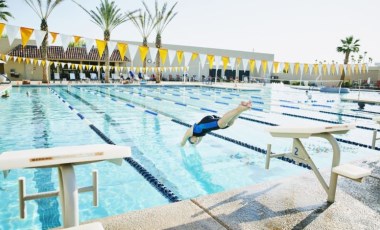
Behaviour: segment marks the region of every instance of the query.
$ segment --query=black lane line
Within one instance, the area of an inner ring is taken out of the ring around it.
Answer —
[[[155,188],[165,197],[172,202],[177,202],[181,200],[176,195],[162,183],[150,173],[140,164],[136,161],[130,157],[128,157],[123,159],[130,164],[134,168]],[[116,144],[96,127],[91,123],[90,128],[102,138],[106,143],[114,145]],[[67,93],[83,103],[87,105],[97,109],[97,107],[85,100],[79,96],[66,90],[66,94]],[[112,117],[105,113],[108,119],[114,127],[117,127],[119,123],[116,122]],[[132,151],[139,154],[137,155],[143,159],[143,154],[139,149],[134,146],[131,147]],[[149,160],[144,158],[144,162],[150,162]],[[152,167],[154,166],[153,162],[148,164]],[[129,139],[125,141],[132,143]],[[176,186],[172,185],[170,186],[173,188]],[[158,173],[159,171],[157,168],[156,170]]]
[[[353,111],[358,112],[362,112],[374,114],[380,114],[380,112],[372,111],[364,110],[354,109],[350,109]]]

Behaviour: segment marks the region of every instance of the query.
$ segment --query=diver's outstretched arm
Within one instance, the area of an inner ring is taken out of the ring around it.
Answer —
[[[185,145],[189,137],[191,137],[193,134],[193,126],[191,126],[185,133],[181,142],[180,145],[183,146]]]

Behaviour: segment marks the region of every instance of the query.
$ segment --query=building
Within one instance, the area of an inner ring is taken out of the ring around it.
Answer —
[[[65,53],[62,47],[58,46],[48,46],[48,59],[50,62],[49,74],[52,80],[53,73],[58,72],[66,79],[70,72],[74,72],[78,78],[79,72],[84,72],[88,75],[93,72],[100,74],[103,70],[102,68],[98,69],[94,68],[91,69],[73,68],[74,64],[85,66],[100,66],[104,65],[104,56],[100,59],[96,48],[92,48],[89,54],[86,53],[86,48],[82,47],[69,47]],[[30,63],[31,59],[34,61],[41,58],[41,51],[34,45],[35,41],[29,41],[25,47],[20,46],[21,41],[16,39],[11,46],[5,37],[0,40],[0,53],[3,54],[21,58],[15,61],[10,59],[5,67],[5,71],[12,80],[24,79],[33,80],[42,80],[42,67],[34,63]],[[241,80],[244,76],[255,75],[260,76],[261,72],[256,70],[254,74],[245,71],[240,67],[238,73],[230,67],[222,73],[222,65],[215,66],[210,70],[207,62],[202,69],[198,61],[189,62],[189,69],[183,69],[176,59],[170,64],[168,59],[165,64],[160,66],[166,68],[162,71],[163,79],[170,80],[176,80],[181,79],[184,74],[197,80],[201,80],[201,76],[215,76],[216,72],[219,77],[225,76],[231,78],[239,76]],[[274,55],[272,54],[258,53],[220,49],[187,46],[169,45],[165,45],[165,49],[176,50],[181,50],[185,52],[190,52],[223,56],[234,57],[245,59],[253,59],[273,61]],[[110,67],[117,67],[110,70],[118,74],[127,74],[131,66],[133,71],[142,71],[143,64],[137,51],[137,53],[132,61],[126,57],[122,60],[119,52],[116,48],[112,54],[110,60]],[[147,75],[151,75],[155,73],[154,66],[156,68],[155,57],[148,53],[146,67]],[[127,42],[128,44],[139,45],[141,43],[134,42]],[[19,74],[18,78],[10,73],[15,72]],[[147,44],[152,48],[155,44]],[[55,63],[63,63],[55,67]],[[72,64],[70,69],[67,63]],[[168,67],[178,67],[172,69]]]
[[[165,67],[160,70],[164,80],[182,80],[185,74],[191,79],[201,81],[205,77],[218,75],[218,77],[228,81],[237,78],[243,81],[245,76],[250,76],[251,79],[275,78],[280,80],[299,81],[313,81],[317,80],[326,82],[330,81],[335,85],[340,80],[340,76],[334,73],[326,74],[310,74],[309,71],[294,73],[290,71],[286,73],[282,70],[275,71],[263,73],[263,68],[255,69],[252,74],[249,70],[249,66],[245,71],[242,64],[240,64],[237,71],[230,64],[224,71],[221,63],[217,66],[215,65],[210,69],[207,61],[203,68],[198,60],[190,61],[188,70],[183,68],[183,61],[181,66],[176,58],[175,58],[172,64],[168,59],[161,67]],[[87,55],[86,47],[69,47],[65,53],[62,47],[58,46],[48,46],[48,58],[51,64],[49,70],[49,75],[53,80],[53,73],[59,72],[62,78],[68,78],[69,73],[75,73],[78,80],[80,72],[85,72],[88,78],[91,73],[95,73],[99,76],[105,71],[97,66],[105,66],[104,55],[100,60],[97,49],[93,47]],[[23,48],[20,40],[15,40],[11,46],[6,38],[0,38],[0,53],[21,58],[15,61],[8,61],[4,68],[5,73],[13,80],[19,80],[23,79],[34,80],[42,80],[42,67],[34,63],[30,63],[31,60],[41,59],[41,54],[39,49],[35,45],[35,41],[29,41],[27,45]],[[127,75],[129,70],[136,72],[144,72],[148,77],[156,73],[156,69],[155,57],[149,53],[146,58],[146,69],[142,69],[143,65],[138,51],[132,61],[129,54],[122,59],[118,50],[114,49],[110,58],[111,73]],[[169,50],[179,50],[187,52],[239,58],[246,59],[274,61],[274,54],[241,51],[200,47],[173,45],[165,44],[163,47]],[[370,66],[368,72],[366,71],[347,74],[345,79],[349,82],[367,81],[369,78],[372,84],[377,84],[380,79],[380,66]],[[132,45],[142,45],[138,42],[125,42]],[[150,43],[148,47],[154,47],[154,44]],[[58,63],[63,64],[55,66]]]
[[[86,48],[82,47],[69,47],[65,52],[61,46],[48,46],[48,59],[51,64],[49,70],[49,74],[53,80],[53,73],[59,72],[62,78],[68,79],[70,73],[75,73],[77,78],[79,78],[79,72],[83,72],[88,75],[93,72],[97,73],[99,77],[103,69],[74,68],[75,65],[88,66],[95,66],[104,65],[105,61],[104,54],[100,60],[97,49],[93,48],[87,55]],[[20,80],[24,79],[31,80],[42,80],[42,65],[36,63],[37,60],[41,60],[42,58],[40,50],[35,45],[29,44],[24,47],[20,45],[20,40],[16,41],[12,44],[19,44],[14,46],[9,46],[7,39],[1,39],[0,44],[3,48],[0,52],[4,54],[15,57],[21,57],[17,60],[9,60],[5,66],[5,73],[9,76],[11,80]],[[125,64],[128,60],[126,57],[123,61],[121,58],[118,50],[114,50],[110,58],[110,67],[117,67]],[[8,45],[8,50],[4,49]],[[55,65],[55,63],[60,63],[59,65]]]

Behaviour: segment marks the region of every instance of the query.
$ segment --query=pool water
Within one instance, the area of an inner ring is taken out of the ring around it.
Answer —
[[[236,91],[202,87],[150,86],[85,86],[77,85],[56,87],[13,87],[9,98],[0,101],[1,116],[0,123],[0,152],[27,149],[74,145],[103,144],[104,140],[62,102],[61,97],[79,112],[115,144],[131,146],[133,159],[143,166],[150,173],[182,200],[264,182],[302,173],[309,170],[277,159],[272,159],[270,170],[265,170],[265,155],[260,151],[266,149],[267,144],[272,143],[272,151],[277,153],[291,150],[291,140],[273,138],[265,129],[271,125],[298,124],[306,125],[355,122],[362,128],[358,128],[338,137],[349,142],[339,142],[342,152],[341,163],[379,154],[378,150],[368,149],[372,139],[372,129],[379,129],[378,125],[369,120],[375,115],[380,113],[380,106],[366,104],[365,111],[358,111],[356,103],[340,102],[340,95],[311,92],[312,100],[308,99],[304,91],[281,87],[265,87],[258,91]],[[75,167],[78,187],[91,185],[91,173],[95,168],[99,173],[99,207],[92,207],[92,193],[83,193],[79,194],[80,214],[80,222],[84,221],[170,203],[167,199],[127,162],[121,166],[103,162]],[[50,198],[27,202],[27,217],[23,220],[19,219],[18,196],[18,177],[26,177],[26,194],[58,190],[57,169],[21,169],[12,171],[6,179],[0,176],[0,229],[46,229],[61,226],[59,198]],[[229,110],[234,108],[243,100],[253,100],[253,110],[244,112],[232,127],[214,132],[234,142],[210,135],[204,137],[202,143],[196,147],[191,146],[179,147],[179,143],[188,127],[179,123],[190,125],[210,114],[222,115]],[[316,164],[320,169],[331,165],[331,148],[327,142],[317,138],[310,138],[303,142],[314,158]],[[249,144],[252,148],[245,147],[237,142]],[[26,95],[27,90],[31,96]]]

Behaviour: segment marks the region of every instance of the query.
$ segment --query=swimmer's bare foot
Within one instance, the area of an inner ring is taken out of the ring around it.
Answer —
[[[243,112],[244,111],[249,110],[252,106],[252,102],[250,101],[242,101],[239,106]]]

